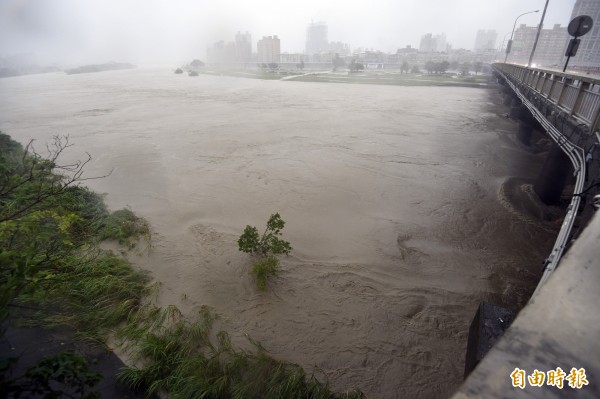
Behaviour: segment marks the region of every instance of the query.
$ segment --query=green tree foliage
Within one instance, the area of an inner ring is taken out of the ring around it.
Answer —
[[[100,397],[98,393],[91,390],[101,379],[101,375],[90,370],[86,360],[70,351],[66,351],[57,355],[46,357],[27,369],[23,375],[13,377],[12,370],[18,361],[17,357],[0,360],[0,397],[5,398],[33,397],[48,398],[72,398],[91,399]]]
[[[109,213],[101,196],[79,185],[85,180],[83,168],[91,160],[90,156],[82,162],[63,164],[60,157],[70,145],[67,137],[56,137],[47,147],[49,156],[45,159],[36,153],[31,142],[25,148],[0,131],[0,324],[6,326],[11,304],[24,304],[38,311],[29,322],[50,326],[60,325],[72,327],[78,337],[102,343],[114,329],[140,307],[142,297],[150,292],[146,275],[136,270],[124,259],[96,247],[101,239],[114,239],[130,245],[138,235],[145,234],[149,238],[147,223],[127,210]],[[0,362],[0,392],[11,397],[96,397],[86,389],[99,381],[97,374],[89,372],[84,360],[68,352],[41,361],[19,377],[12,377],[12,369],[18,360],[13,358]]]
[[[408,62],[404,61],[401,66],[401,73],[408,73],[410,69]]]
[[[463,76],[464,76],[468,75],[471,68],[471,64],[467,62],[465,62],[460,65],[460,71]]]
[[[83,177],[83,168],[90,159],[65,165],[60,163],[60,156],[69,145],[67,138],[57,138],[48,146],[49,158],[43,158],[34,151],[31,142],[24,148],[0,132],[0,264],[0,317],[4,320],[8,315],[10,302],[29,302],[40,309],[39,320],[49,324],[70,325],[79,334],[95,341],[103,341],[105,332],[126,318],[128,313],[138,306],[143,295],[148,292],[147,276],[133,269],[129,263],[107,251],[100,250],[97,245],[100,240],[113,239],[131,247],[138,237],[150,235],[147,223],[127,210],[110,213],[104,204],[103,197],[78,184],[88,179]]]
[[[253,264],[252,273],[255,277],[257,284],[258,288],[262,290],[266,289],[266,281],[269,276],[277,276],[279,271],[279,259],[273,256],[268,257],[257,261]]]
[[[450,64],[449,63],[448,61],[444,61],[437,63],[436,68],[437,72],[441,73],[445,73],[448,69]]]
[[[281,232],[285,225],[285,222],[278,213],[270,215],[264,234],[260,235],[257,228],[249,225],[246,226],[243,233],[238,240],[238,247],[240,251],[256,255],[261,258],[253,263],[252,272],[256,279],[259,288],[264,289],[266,285],[266,281],[269,276],[276,276],[278,272],[279,261],[275,255],[288,254],[292,249],[290,243],[279,238]]]
[[[435,71],[435,63],[432,61],[427,61],[424,66],[424,69],[429,73],[431,73]]]
[[[349,63],[349,68],[350,72],[354,72],[363,71],[364,69],[364,65],[361,63],[356,62],[356,59],[352,59],[350,65]]]
[[[364,398],[361,392],[334,394],[313,375],[307,376],[302,368],[296,365],[275,360],[267,355],[259,344],[250,340],[257,350],[250,352],[234,349],[226,332],[212,333],[211,324],[215,316],[205,308],[200,311],[200,321],[190,322],[174,307],[158,308],[143,301],[153,290],[146,275],[134,269],[127,260],[97,246],[101,239],[119,239],[126,245],[138,235],[149,234],[146,223],[128,210],[108,212],[101,196],[78,185],[83,179],[82,163],[60,166],[58,155],[66,148],[64,139],[57,139],[54,152],[47,160],[37,156],[30,145],[24,148],[0,132],[0,189],[4,194],[0,200],[0,325],[6,325],[9,304],[23,304],[39,310],[34,319],[44,326],[68,326],[81,338],[102,343],[110,336],[129,353],[135,355],[134,364],[140,366],[125,369],[120,377],[133,387],[144,389],[149,397],[160,394],[173,398]],[[0,397],[95,397],[89,388],[97,382],[98,376],[90,372],[81,358],[68,352],[50,359],[44,359],[21,376],[13,377],[14,358],[0,361]],[[279,238],[285,223],[277,213],[270,217],[263,236],[249,225],[240,239],[240,249],[261,257],[253,272],[258,280],[277,273],[279,260],[274,255],[290,253],[291,245]]]
[[[426,70],[430,73],[443,73],[447,71],[450,65],[451,64],[447,61],[436,62],[432,61],[428,61],[425,65],[424,68]]]
[[[345,61],[344,59],[340,57],[338,53],[337,52],[332,60],[333,68],[334,72],[335,71],[339,68],[341,68],[345,66]]]
[[[269,217],[264,233],[260,236],[256,227],[247,225],[243,233],[238,240],[239,250],[243,252],[260,255],[266,257],[270,255],[289,254],[292,248],[289,242],[280,239],[281,232],[285,225],[285,222],[277,212]]]
[[[206,307],[200,308],[198,320],[189,322],[176,307],[169,307],[164,309],[150,311],[152,317],[143,317],[133,320],[127,333],[139,340],[139,344],[133,350],[133,360],[143,360],[141,367],[127,367],[120,374],[120,379],[132,387],[145,388],[149,395],[165,394],[173,399],[194,398],[276,399],[287,398],[357,399],[366,397],[359,390],[340,394],[331,392],[327,384],[319,381],[314,374],[309,376],[297,365],[273,359],[265,353],[261,345],[247,337],[254,350],[248,351],[234,348],[228,334],[222,330],[215,335],[211,333],[215,315]]]

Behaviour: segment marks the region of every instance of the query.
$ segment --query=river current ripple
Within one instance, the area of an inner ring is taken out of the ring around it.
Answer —
[[[449,87],[405,87],[270,81],[211,76],[189,77],[154,68],[77,75],[49,74],[0,79],[0,129],[24,144],[34,138],[40,151],[53,134],[68,134],[73,144],[66,160],[81,158],[86,151],[93,156],[87,176],[110,174],[107,178],[86,182],[93,189],[105,193],[112,209],[129,206],[152,224],[153,247],[149,255],[130,255],[134,262],[160,281],[159,305],[175,304],[191,316],[199,305],[211,305],[221,316],[219,326],[231,332],[235,341],[243,345],[245,333],[260,341],[270,354],[327,375],[334,389],[360,388],[372,398],[447,398],[462,382],[468,327],[481,300],[517,309],[525,303],[534,286],[542,261],[552,244],[555,229],[519,213],[501,194],[508,178],[526,182],[534,178],[544,159],[514,142],[515,123],[503,117],[498,90]],[[282,273],[261,293],[249,274],[250,258],[237,250],[236,240],[246,224],[262,226],[275,211],[287,222],[283,236],[295,247],[289,257],[282,258]]]

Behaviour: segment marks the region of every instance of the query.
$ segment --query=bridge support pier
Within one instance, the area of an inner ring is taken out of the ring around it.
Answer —
[[[550,205],[557,205],[566,184],[568,176],[572,173],[572,165],[569,158],[557,145],[553,145],[548,155],[542,170],[533,187],[534,191],[545,204]]]
[[[531,125],[524,121],[520,121],[519,123],[519,127],[517,133],[517,139],[523,144],[527,146],[531,146],[531,140],[533,129]]]

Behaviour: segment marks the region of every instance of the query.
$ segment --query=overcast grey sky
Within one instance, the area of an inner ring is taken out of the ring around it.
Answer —
[[[516,17],[524,12],[540,9],[539,13],[526,15],[519,19],[519,24],[538,25],[546,0],[303,0],[288,1],[282,0],[224,0],[216,1],[194,0],[0,0],[0,55],[34,51],[43,62],[83,63],[114,61],[166,65],[188,61],[192,58],[205,58],[207,46],[219,40],[231,41],[238,30],[251,32],[256,52],[256,41],[264,35],[279,35],[282,52],[302,52],[304,48],[306,27],[312,21],[325,21],[329,27],[329,40],[347,42],[353,49],[359,47],[392,52],[407,45],[418,47],[421,35],[428,33],[445,33],[448,41],[455,48],[473,49],[477,29],[496,29],[500,41],[511,31]],[[555,24],[568,25],[575,0],[550,0],[544,26],[551,27]]]

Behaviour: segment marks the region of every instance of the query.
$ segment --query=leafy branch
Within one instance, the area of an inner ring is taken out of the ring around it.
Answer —
[[[255,277],[259,288],[264,289],[266,284],[266,280],[270,275],[277,276],[279,269],[279,259],[275,256],[283,254],[288,255],[292,248],[289,242],[279,238],[281,232],[285,225],[285,222],[277,212],[269,217],[265,231],[260,236],[257,228],[249,225],[246,226],[238,241],[239,250],[246,253],[257,255],[262,258],[253,263],[252,273]]]
[[[90,177],[83,176],[85,166],[92,160],[91,155],[87,153],[87,157],[70,164],[60,164],[58,161],[62,153],[71,146],[68,136],[55,136],[51,144],[46,145],[49,156],[45,159],[35,151],[32,139],[23,149],[11,143],[10,137],[0,132],[0,148],[3,154],[0,164],[0,205],[3,209],[0,213],[0,223],[22,217],[44,205],[48,199],[62,194],[70,187],[75,186],[84,181],[103,178],[109,175]],[[17,162],[12,161],[4,159],[5,156],[19,158]]]

